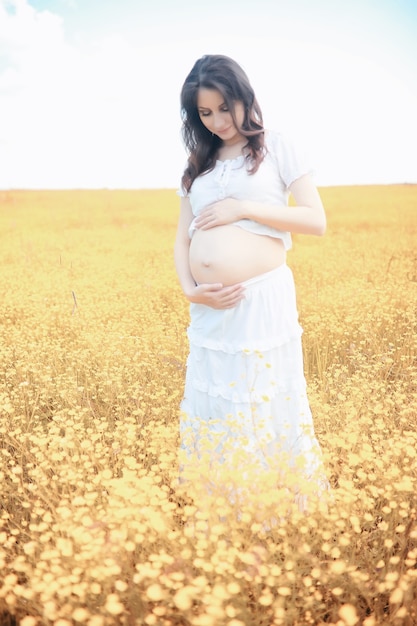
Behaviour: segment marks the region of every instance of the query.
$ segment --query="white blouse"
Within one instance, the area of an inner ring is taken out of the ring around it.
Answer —
[[[194,218],[189,228],[189,234],[190,240],[196,230],[195,220],[205,207],[225,198],[232,197],[238,200],[247,200],[280,206],[288,204],[289,186],[297,179],[303,175],[311,172],[296,153],[293,147],[283,135],[274,131],[265,131],[265,157],[255,174],[248,174],[245,157],[241,155],[236,158],[216,162],[214,169],[197,177],[194,181],[188,194]],[[278,230],[250,219],[241,219],[233,224],[254,233],[282,239],[286,250],[290,249],[292,244],[290,232]],[[184,196],[183,192],[179,190],[179,195]]]

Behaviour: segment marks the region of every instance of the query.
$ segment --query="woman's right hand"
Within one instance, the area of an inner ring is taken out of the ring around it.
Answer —
[[[207,284],[200,284],[195,287],[191,293],[187,293],[186,296],[190,302],[205,305],[215,309],[225,309],[234,308],[244,297],[244,287],[240,284],[233,285],[224,287],[221,283],[209,283]]]

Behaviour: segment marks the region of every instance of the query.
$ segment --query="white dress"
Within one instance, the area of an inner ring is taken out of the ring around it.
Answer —
[[[302,329],[299,325],[293,276],[289,267],[285,264],[272,271],[245,281],[245,299],[232,309],[219,310],[198,304],[190,304],[189,347],[184,395],[181,405],[180,432],[181,477],[184,482],[204,483],[212,490],[219,491],[225,485],[231,485],[234,499],[239,489],[262,492],[268,482],[278,489],[286,488],[304,507],[307,493],[319,495],[328,487],[322,464],[320,447],[316,438],[306,391],[301,340]],[[268,133],[267,142],[268,155],[255,175],[248,176],[241,158],[218,163],[213,171],[196,179],[189,194],[193,212],[196,216],[207,205],[229,195],[263,199],[267,194],[269,202],[287,203],[289,184],[307,171],[279,135]],[[273,236],[283,239],[286,249],[291,246],[291,235],[245,220],[238,226]],[[286,171],[286,181],[281,175]]]

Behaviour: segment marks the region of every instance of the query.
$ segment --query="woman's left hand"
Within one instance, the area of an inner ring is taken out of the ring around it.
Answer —
[[[195,221],[195,225],[197,229],[206,230],[218,226],[233,223],[244,217],[242,213],[242,202],[233,198],[226,198],[208,206],[203,210]]]

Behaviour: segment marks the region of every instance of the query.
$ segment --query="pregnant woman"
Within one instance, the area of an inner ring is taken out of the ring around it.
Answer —
[[[190,347],[180,421],[182,480],[203,483],[206,478],[211,492],[233,483],[232,493],[262,492],[271,479],[277,490],[291,494],[292,501],[304,509],[308,494],[320,494],[326,485],[306,392],[301,342],[302,329],[299,325],[292,272],[286,263],[286,253],[291,247],[291,233],[322,235],[327,227],[321,199],[309,173],[291,146],[281,134],[264,129],[261,111],[245,72],[230,58],[220,55],[207,55],[197,61],[185,81],[181,94],[184,141],[189,157],[181,182],[181,207],[175,246],[175,264],[181,287],[190,304],[191,321],[188,330]],[[288,207],[289,192],[297,205]]]

